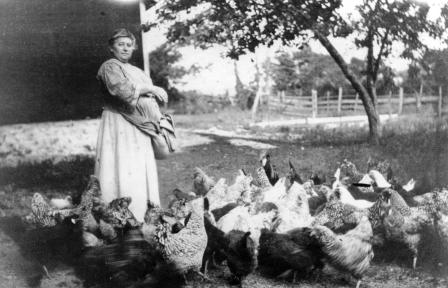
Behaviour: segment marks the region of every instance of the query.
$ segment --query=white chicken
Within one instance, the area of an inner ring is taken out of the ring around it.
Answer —
[[[285,197],[276,203],[279,209],[278,215],[274,225],[276,233],[284,233],[294,228],[307,227],[313,222],[313,218],[310,213],[308,199],[308,195],[302,185],[294,182],[290,188],[289,188]]]
[[[272,229],[273,220],[277,214],[277,210],[272,210],[254,215],[249,214],[249,208],[244,206],[238,206],[225,215],[216,223],[216,227],[225,233],[235,230],[246,232],[251,232],[250,237],[254,240],[256,247],[258,247],[260,232],[262,228]]]

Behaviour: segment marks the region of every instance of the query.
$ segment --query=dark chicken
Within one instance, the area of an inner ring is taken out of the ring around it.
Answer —
[[[271,162],[271,157],[268,151],[263,151],[260,156],[260,161],[265,172],[268,178],[271,185],[275,185],[275,184],[279,179],[279,175],[277,171],[276,172],[276,168]]]
[[[269,274],[272,276],[278,276],[289,270],[294,272],[293,282],[295,282],[297,273],[303,276],[307,276],[312,270],[322,267],[321,257],[322,257],[318,242],[312,237],[310,228],[298,228],[285,233],[278,233],[272,232],[267,229],[262,229],[261,232],[258,259],[259,266],[262,272]]]

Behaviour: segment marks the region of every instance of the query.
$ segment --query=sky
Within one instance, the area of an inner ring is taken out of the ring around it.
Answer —
[[[179,63],[179,65],[188,67],[194,64],[205,68],[199,74],[188,76],[183,79],[183,84],[177,86],[183,90],[197,90],[209,94],[218,95],[226,93],[234,94],[235,79],[233,69],[233,61],[224,57],[225,50],[221,48],[216,48],[205,50],[195,49],[191,47],[181,49],[183,57]],[[254,78],[255,72],[254,57],[262,60],[268,55],[273,56],[275,52],[276,48],[269,49],[262,47],[256,55],[248,55],[241,57],[237,64],[241,79],[246,85]],[[365,58],[365,51],[357,49],[352,42],[345,39],[331,39],[332,42],[344,58],[349,62],[352,57]],[[393,49],[392,54],[385,63],[397,71],[402,71],[406,70],[409,63],[399,57],[402,47],[396,45]],[[153,49],[164,42],[163,31],[155,29],[145,34],[146,42],[149,50]],[[437,17],[441,6],[448,1],[448,0],[419,0],[430,5],[430,18]],[[351,14],[355,13],[355,6],[361,2],[361,0],[343,0],[343,6],[340,11],[341,15]],[[309,43],[312,50],[317,53],[327,54],[327,51],[316,40]],[[427,39],[433,49],[441,48],[442,44]],[[154,15],[150,15],[147,17],[154,17]]]

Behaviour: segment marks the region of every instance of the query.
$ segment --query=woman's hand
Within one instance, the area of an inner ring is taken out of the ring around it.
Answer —
[[[168,96],[166,92],[163,88],[155,86],[154,85],[152,93],[158,98],[161,102],[166,103],[168,102]]]

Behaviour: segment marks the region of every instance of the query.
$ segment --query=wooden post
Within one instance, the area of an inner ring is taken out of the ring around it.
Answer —
[[[439,92],[438,107],[438,117],[441,117],[442,115],[442,102],[443,100],[442,95],[443,97],[442,92],[442,86],[439,86]]]
[[[312,118],[316,118],[318,110],[317,103],[317,90],[314,90],[313,88],[312,93]]]
[[[390,89],[388,96],[388,106],[389,118],[391,118],[392,112],[392,92]]]
[[[399,89],[399,100],[398,113],[399,115],[402,114],[403,106],[403,97],[404,99],[403,89],[401,86]]]
[[[360,94],[356,93],[355,98],[354,108],[354,112],[356,113],[358,101],[359,99],[359,95]]]
[[[326,99],[327,103],[326,106],[326,110],[328,113],[330,109],[329,107],[330,93],[328,90],[326,93]]]
[[[421,109],[421,100],[423,92],[423,84],[420,84],[419,94],[418,92],[416,95],[416,109],[418,113]]]
[[[282,103],[284,99],[285,93],[283,90],[280,92],[280,102]]]
[[[338,115],[341,115],[342,105],[342,95],[343,91],[342,87],[339,87],[338,92],[338,104],[337,109]]]

